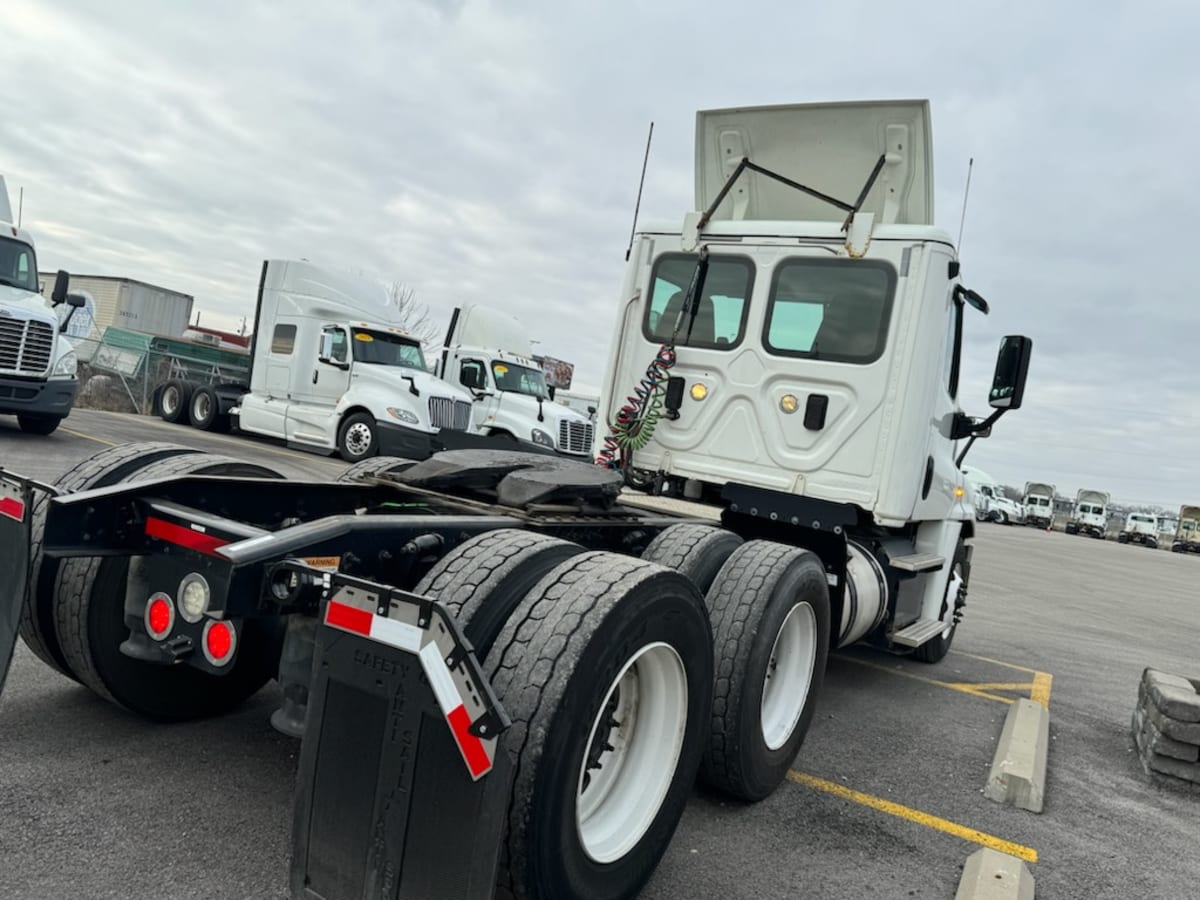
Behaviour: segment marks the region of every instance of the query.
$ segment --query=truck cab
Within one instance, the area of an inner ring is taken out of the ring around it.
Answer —
[[[642,228],[632,242],[601,408],[610,433],[599,449],[600,461],[632,472],[632,484],[725,509],[723,515],[765,517],[775,532],[824,551],[838,597],[855,597],[857,614],[845,600],[839,646],[871,634],[879,644],[901,650],[949,639],[959,608],[974,517],[960,467],[966,440],[986,436],[998,415],[1021,404],[1031,342],[1019,335],[1003,339],[989,399],[994,415],[982,423],[964,413],[960,385],[965,330],[988,304],[964,285],[952,237],[933,225],[932,145],[927,102],[903,101],[732,109],[699,112],[696,131],[696,211],[685,216],[683,226]]]
[[[1183,505],[1180,510],[1171,548],[1173,552],[1191,552],[1200,553],[1200,506]]]
[[[243,431],[279,438],[299,446],[338,451],[348,462],[379,454],[424,459],[438,448],[437,435],[441,431],[471,431],[472,396],[430,374],[421,344],[394,319],[385,287],[372,280],[321,268],[305,262],[273,260],[264,264],[259,294],[256,332],[253,344],[249,392],[240,395],[231,410]],[[193,394],[193,404],[203,392]]]
[[[68,294],[69,278],[66,272],[58,272],[51,303],[66,310],[63,317],[47,306],[39,292],[37,260],[32,235],[14,224],[4,179],[0,176],[0,414],[16,415],[21,431],[42,435],[52,433],[73,408],[77,387],[76,377],[77,357],[72,346],[63,335],[75,310],[86,303],[82,296]]]
[[[454,309],[437,373],[444,379],[468,391],[473,399],[473,424],[481,434],[512,440],[524,449],[590,460],[595,426],[590,418],[564,405],[553,402],[555,392],[548,387],[542,370],[534,360],[527,329],[515,318],[499,311],[475,305]]]
[[[1160,529],[1160,521],[1157,515],[1146,513],[1132,513],[1127,516],[1123,529],[1118,536],[1119,543],[1137,543],[1152,548],[1157,548]]]
[[[1025,509],[1026,524],[1045,529],[1052,529],[1054,518],[1054,504],[1056,493],[1056,486],[1051,484],[1033,483],[1026,483],[1023,499],[1023,505]]]
[[[1066,526],[1066,534],[1082,534],[1105,540],[1107,533],[1109,494],[1092,490],[1079,490],[1071,516]]]

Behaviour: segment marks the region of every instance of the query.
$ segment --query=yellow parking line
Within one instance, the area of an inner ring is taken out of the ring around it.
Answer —
[[[77,437],[92,441],[107,446],[116,446],[115,442],[110,441],[60,426],[58,430],[71,435]]]
[[[1010,855],[1031,863],[1037,863],[1038,854],[1035,849],[999,838],[981,831],[878,797],[864,793],[818,777],[792,770],[786,775],[791,781],[876,810]]]
[[[1034,682],[1008,683],[987,683],[965,682],[956,682],[954,683],[948,683],[958,687],[979,689],[986,690],[1031,690],[1034,686]]]
[[[891,668],[864,660],[849,656],[838,656],[839,659],[897,676],[944,688],[1010,705],[1014,702],[1013,699],[990,693],[968,683],[957,683],[942,681],[914,674],[903,669]]]
[[[1037,672],[1034,676],[1033,684],[1030,691],[1030,699],[1041,704],[1044,708],[1048,709],[1053,677],[1050,673],[1041,672]]]

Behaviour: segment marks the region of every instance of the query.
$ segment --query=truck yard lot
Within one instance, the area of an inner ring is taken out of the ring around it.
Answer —
[[[744,807],[697,789],[669,851],[643,895],[656,898],[731,897],[953,897],[963,862],[982,843],[1029,860],[1041,897],[1189,897],[1200,878],[1197,796],[1160,789],[1144,778],[1128,733],[1139,677],[1145,665],[1194,677],[1200,674],[1194,637],[1200,559],[1034,530],[980,524],[968,607],[951,655],[934,667],[860,648],[832,656],[817,716],[787,785],[759,805]],[[100,700],[18,649],[0,707],[0,897],[286,897],[293,785],[299,744],[273,731],[267,720],[279,697],[272,686],[228,717],[176,726],[152,726]],[[109,444],[162,439],[275,467],[291,478],[327,478],[345,469],[343,462],[237,436],[207,434],[152,419],[76,409],[53,436],[23,435],[12,421],[0,421],[0,466],[47,480]],[[1045,810],[1040,816],[990,802],[981,793],[1009,702],[1022,695],[1049,702],[1051,739]]]

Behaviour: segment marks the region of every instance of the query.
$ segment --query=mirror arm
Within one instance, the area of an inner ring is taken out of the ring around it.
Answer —
[[[994,411],[988,418],[981,422],[972,426],[972,432],[964,448],[957,458],[955,463],[957,468],[961,468],[963,461],[980,434],[985,432],[992,427],[997,420],[1009,410],[1006,408],[1001,408]]]

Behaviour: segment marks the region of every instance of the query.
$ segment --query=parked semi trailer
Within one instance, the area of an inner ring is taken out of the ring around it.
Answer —
[[[1171,547],[1173,552],[1191,552],[1200,553],[1200,507],[1186,505],[1181,507],[1177,525]]]
[[[245,432],[280,439],[298,447],[339,454],[351,463],[380,453],[423,459],[444,446],[447,438],[472,430],[472,396],[431,375],[420,342],[396,322],[389,296],[381,283],[297,261],[269,260],[262,264],[247,382],[211,383],[180,377],[168,378],[154,388],[154,406],[164,420],[185,422],[204,430],[226,430],[233,426]]]
[[[1025,510],[1025,524],[1045,529],[1053,528],[1054,518],[1054,504],[1056,493],[1056,485],[1030,482],[1026,484],[1022,502]]]
[[[951,238],[932,227],[929,113],[924,101],[717,111],[698,116],[698,208],[682,229],[641,232],[631,255],[602,406],[612,426],[595,466],[548,455],[472,450],[445,452],[421,462],[383,456],[357,462],[335,483],[286,481],[264,467],[157,443],[109,448],[46,486],[11,472],[0,474],[0,597],[15,599],[0,619],[0,672],[7,662],[16,610],[22,638],[45,663],[146,719],[181,720],[225,712],[277,675],[285,698],[272,723],[303,738],[292,867],[296,896],[491,896],[542,898],[632,897],[664,854],[697,774],[717,791],[746,802],[766,798],[783,780],[811,723],[830,649],[861,641],[934,664],[946,655],[967,602],[974,518],[959,466],[971,440],[1022,402],[1032,342],[1016,336],[1002,339],[984,422],[965,415],[957,398],[967,316],[988,306],[963,284]],[[694,519],[652,509],[667,494],[693,501]],[[633,467],[649,474],[652,498],[621,492]],[[793,185],[803,180],[822,184],[821,203]],[[726,156],[753,156],[724,171]],[[435,712],[414,725],[412,707]]]
[[[57,274],[48,307],[39,293],[39,279],[33,238],[29,231],[15,225],[4,178],[0,175],[0,415],[15,415],[22,432],[43,435],[52,433],[69,414],[74,404],[77,388],[77,353],[65,334],[74,313],[87,302],[81,294],[68,294],[69,274],[60,270]],[[60,317],[55,308],[67,311]]]
[[[1108,493],[1085,489],[1078,491],[1070,519],[1065,527],[1066,534],[1083,534],[1104,540],[1107,535],[1108,509],[1111,497]]]

